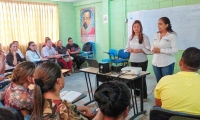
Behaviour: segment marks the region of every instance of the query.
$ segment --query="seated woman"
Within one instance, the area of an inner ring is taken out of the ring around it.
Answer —
[[[124,120],[128,115],[130,107],[129,108],[130,104],[131,94],[129,89],[126,84],[117,81],[113,81],[111,82],[106,82],[99,86],[95,92],[94,97],[97,103],[98,103],[99,109],[97,114],[95,118],[93,119],[98,120]]]
[[[48,62],[47,63],[43,63],[39,66],[36,69],[34,75],[35,80],[34,93],[34,98],[33,105],[34,107],[33,112],[31,116],[31,120],[57,120],[87,120],[87,118],[93,119],[94,115],[93,113],[88,107],[84,106],[76,106],[69,102],[60,98],[60,90],[64,88],[65,80],[64,82],[64,77],[61,71],[61,69],[56,63]]]
[[[28,62],[23,62],[17,65],[13,72],[10,86],[6,89],[6,92],[4,102],[5,106],[8,106],[16,109],[17,110],[29,110],[31,113],[33,98],[33,91],[30,87],[30,85],[34,83],[34,79],[33,75],[35,70],[35,66],[34,63],[30,62],[26,61]]]
[[[62,68],[65,69],[70,69],[70,71],[71,71],[73,63],[72,59],[73,61],[73,57],[71,57],[67,50],[67,48],[63,46],[63,44],[61,40],[59,40],[58,39],[57,44],[56,50],[58,54],[64,54],[69,55],[65,57],[67,58],[59,58],[58,60],[63,63],[63,64]]]
[[[46,58],[42,58],[39,53],[36,49],[36,44],[32,41],[31,40],[28,44],[28,47],[26,53],[26,60],[29,61],[34,62],[39,61],[43,61],[48,59]]]
[[[20,56],[16,51],[17,51],[17,47],[15,43],[11,43],[10,46],[10,50],[8,54],[6,55],[6,59],[9,66],[15,66],[21,62],[23,62],[23,60]]]

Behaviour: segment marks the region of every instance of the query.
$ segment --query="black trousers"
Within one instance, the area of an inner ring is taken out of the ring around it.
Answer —
[[[80,67],[85,61],[85,57],[80,56],[76,55],[72,55],[73,59],[74,57],[73,62],[75,62],[77,66],[77,69],[80,69]]]
[[[142,71],[146,71],[147,70],[148,60],[147,61],[138,63],[134,62],[131,62],[131,66],[134,67],[141,67],[142,69]],[[144,99],[147,99],[147,89],[146,80],[146,76],[144,76],[143,79],[143,95]],[[139,89],[142,87],[142,78],[139,78],[139,80],[135,80],[134,83],[136,88]],[[134,92],[135,95],[139,96],[140,95],[140,91],[136,90]]]

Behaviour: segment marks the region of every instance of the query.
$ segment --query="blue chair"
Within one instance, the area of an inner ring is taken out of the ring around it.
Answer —
[[[95,45],[95,43],[93,42],[88,42],[84,44],[82,49],[81,56],[82,56],[88,59],[95,59],[96,50]]]
[[[128,65],[128,61],[130,54],[129,52],[124,52],[124,49],[120,49],[118,52],[118,58],[116,59],[112,59],[112,61],[111,62],[116,64],[121,63],[123,63],[123,66],[127,66]]]
[[[106,63],[108,63],[112,61],[112,59],[115,59],[115,57],[117,54],[117,50],[115,49],[109,49],[109,51],[107,52],[103,52],[108,54],[110,58],[106,59],[102,59],[101,62]]]
[[[200,118],[200,116],[198,115],[193,115],[185,113],[182,113],[180,112],[167,110],[160,107],[153,107],[152,109],[151,107],[150,114],[150,120],[167,120],[171,119],[176,120],[187,120],[188,117],[190,120],[199,120]]]

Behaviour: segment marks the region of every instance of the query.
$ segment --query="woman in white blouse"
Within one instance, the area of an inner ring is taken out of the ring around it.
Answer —
[[[130,56],[129,62],[130,62],[132,67],[141,67],[142,69],[142,71],[146,71],[148,63],[147,55],[145,54],[143,50],[146,49],[150,50],[150,43],[148,37],[142,33],[142,29],[143,30],[141,22],[138,20],[137,20],[133,22],[132,27],[132,34],[129,39],[127,43],[127,45],[125,49],[129,51],[131,53]],[[146,76],[143,83],[144,90],[143,91],[144,101],[148,100],[147,99],[147,91],[146,80]],[[141,86],[141,81],[143,80],[136,80],[135,82],[136,88],[140,88]],[[140,95],[140,91],[136,90],[134,92],[135,95]]]
[[[153,69],[158,83],[163,76],[169,75],[172,75],[174,71],[174,65],[176,60],[174,54],[176,54],[178,52],[177,39],[176,33],[172,30],[172,27],[170,21],[167,17],[161,17],[158,22],[158,26],[159,32],[158,32],[154,35],[152,48],[153,56],[152,62],[153,66]]]
[[[33,62],[47,60],[47,58],[42,58],[39,53],[36,49],[36,44],[32,41],[31,40],[28,44],[28,47],[26,53],[26,60],[29,61]]]

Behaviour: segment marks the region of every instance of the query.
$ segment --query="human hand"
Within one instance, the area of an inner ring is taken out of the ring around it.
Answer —
[[[39,60],[43,61],[48,60],[48,58],[42,58]]]
[[[57,59],[61,57],[61,56],[62,55],[58,54],[54,56],[57,58]]]
[[[81,110],[79,110],[83,116],[84,116],[90,119],[93,119],[95,115],[92,110],[88,107],[84,106],[85,107]]]
[[[133,51],[131,52],[135,53],[139,53],[143,52],[142,49],[133,49]]]
[[[16,55],[16,51],[14,51],[11,53],[15,56]]]
[[[153,53],[160,53],[160,48],[154,47],[152,50]]]
[[[133,49],[132,48],[128,48],[128,52],[131,52],[129,53],[133,52]]]

